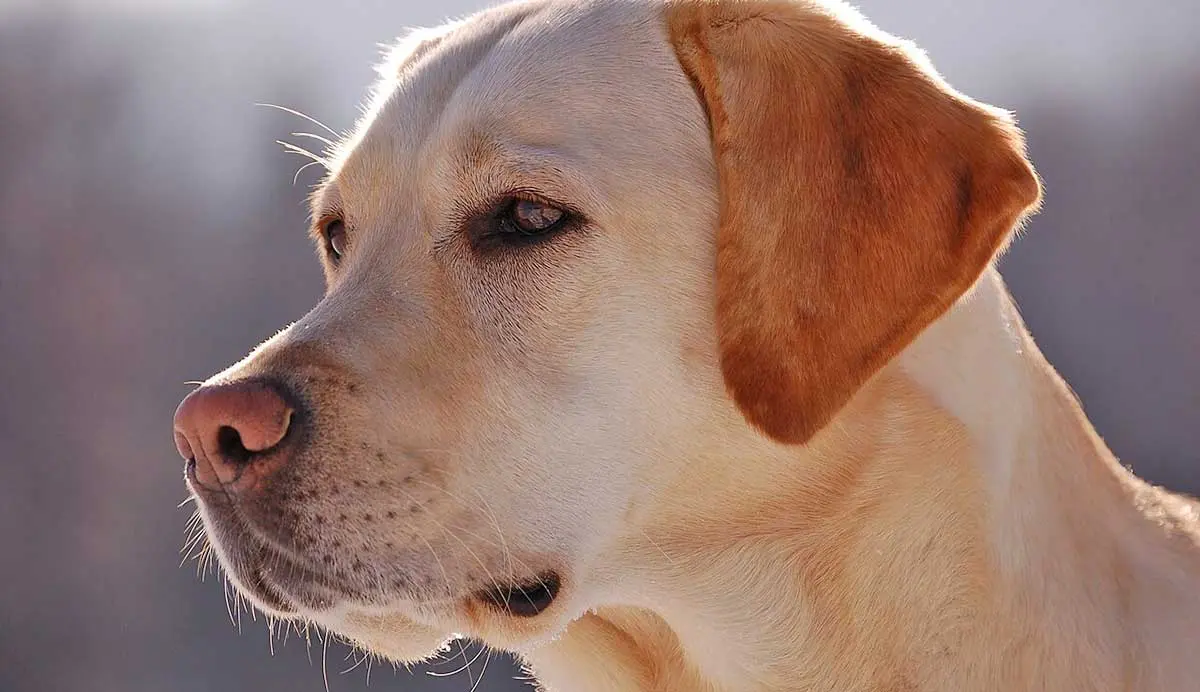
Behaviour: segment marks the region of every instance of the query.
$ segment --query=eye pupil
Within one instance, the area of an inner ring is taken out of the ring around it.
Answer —
[[[555,207],[539,202],[527,200],[517,200],[513,205],[510,213],[514,224],[519,232],[531,235],[543,233],[553,228],[565,215],[564,211]]]
[[[324,231],[328,251],[336,258],[340,259],[343,255],[345,251],[346,241],[346,234],[343,220],[334,220],[327,224]]]

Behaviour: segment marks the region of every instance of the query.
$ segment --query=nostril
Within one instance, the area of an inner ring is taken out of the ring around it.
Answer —
[[[248,463],[253,453],[247,449],[242,440],[240,433],[234,428],[230,426],[221,426],[218,430],[217,435],[218,451],[224,459],[234,464],[240,465]]]
[[[190,393],[177,408],[174,424],[176,445],[183,458],[204,457],[205,467],[218,475],[230,471],[222,482],[230,482],[230,478],[236,478],[241,469],[261,458],[275,453],[295,426],[295,411],[288,392],[279,385],[261,380],[245,380],[236,382],[204,386]]]

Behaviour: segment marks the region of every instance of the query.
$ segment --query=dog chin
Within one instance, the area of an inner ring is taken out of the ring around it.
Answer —
[[[344,612],[333,618],[317,617],[317,621],[326,628],[346,638],[360,647],[397,663],[414,664],[425,661],[444,651],[455,636],[420,623],[400,614],[367,614]]]

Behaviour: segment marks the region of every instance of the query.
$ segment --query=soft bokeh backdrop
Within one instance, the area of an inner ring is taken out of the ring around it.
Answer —
[[[309,168],[294,187],[291,174],[302,161],[273,143],[312,124],[253,103],[263,101],[295,107],[341,130],[351,126],[381,44],[411,25],[429,25],[477,8],[476,1],[361,0],[335,4],[304,0],[0,0],[0,691],[139,692],[324,688],[323,658],[331,690],[362,690],[367,666],[346,673],[345,649],[292,638],[272,651],[265,626],[244,616],[240,635],[229,622],[219,580],[196,581],[193,566],[177,567],[187,509],[169,421],[187,380],[204,378],[306,311],[321,295],[321,277],[305,236],[303,197],[318,173]],[[1048,192],[1047,205],[1004,261],[1005,274],[1044,350],[1075,387],[1097,427],[1124,461],[1155,482],[1200,492],[1200,191],[1200,4],[1192,0],[1134,3],[1123,0],[861,0],[860,6],[884,28],[920,42],[949,80],[964,92],[1017,111]],[[370,689],[471,690],[521,689],[505,659],[479,657],[466,670],[460,657],[430,666],[445,678],[374,664]]]

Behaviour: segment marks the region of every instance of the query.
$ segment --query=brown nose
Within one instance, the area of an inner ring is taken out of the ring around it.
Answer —
[[[293,424],[294,411],[276,385],[258,380],[247,380],[228,384],[201,387],[185,397],[176,410],[174,421],[174,437],[178,451],[187,460],[195,462],[194,471],[198,484],[210,487],[219,485],[228,490],[251,484],[269,470],[257,462],[265,459],[285,438]],[[255,473],[247,475],[246,470],[256,466]]]

